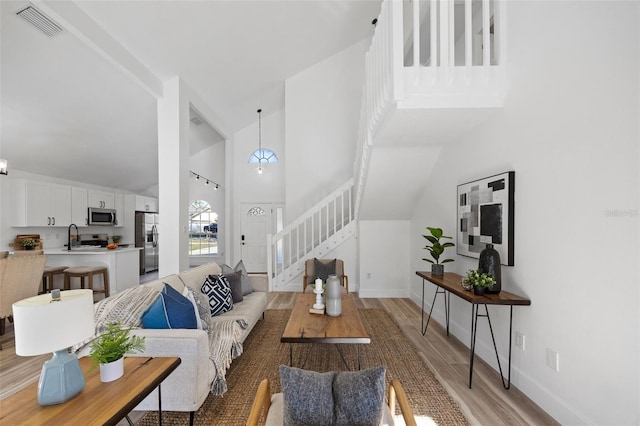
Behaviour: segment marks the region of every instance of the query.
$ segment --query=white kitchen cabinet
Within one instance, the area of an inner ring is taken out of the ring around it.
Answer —
[[[11,204],[13,226],[51,226],[68,227],[71,222],[71,186],[33,180],[15,179],[11,185],[12,206]]]
[[[115,226],[117,227],[121,227],[125,226],[125,207],[124,194],[117,193],[114,195],[115,199],[116,220],[117,222]]]
[[[88,226],[88,190],[84,188],[72,187],[71,206],[71,222],[79,226]]]
[[[100,208],[104,208],[115,209],[115,194],[107,192],[94,190],[88,190],[88,207]]]
[[[158,212],[158,201],[156,198],[138,195],[135,195],[135,211],[152,212]]]

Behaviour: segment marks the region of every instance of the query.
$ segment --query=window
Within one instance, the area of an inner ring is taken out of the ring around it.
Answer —
[[[192,202],[189,208],[189,255],[193,256],[218,254],[218,243],[217,239],[218,227],[218,214],[212,211],[211,207],[205,200],[197,200]]]

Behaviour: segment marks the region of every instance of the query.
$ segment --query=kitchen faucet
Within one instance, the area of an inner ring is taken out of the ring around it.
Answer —
[[[68,250],[69,252],[72,248],[71,231],[71,227],[75,227],[76,231],[76,240],[80,239],[79,238],[79,234],[77,225],[72,223],[72,224],[69,225],[68,230],[68,245],[67,243]]]

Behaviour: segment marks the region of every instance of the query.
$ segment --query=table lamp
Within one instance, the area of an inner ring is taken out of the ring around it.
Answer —
[[[78,394],[85,387],[85,381],[76,355],[68,352],[67,348],[90,338],[95,332],[92,290],[70,290],[66,291],[54,290],[53,292],[21,300],[12,305],[13,310],[16,354],[22,356],[31,356],[53,352],[53,357],[43,365],[38,387],[38,402],[42,405],[53,405],[63,403]]]

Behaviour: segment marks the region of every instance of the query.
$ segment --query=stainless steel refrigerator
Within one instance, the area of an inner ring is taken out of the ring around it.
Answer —
[[[159,215],[155,213],[136,212],[135,221],[135,243],[136,247],[141,247],[140,254],[140,274],[142,275],[158,269],[159,247],[158,241],[159,233]]]

